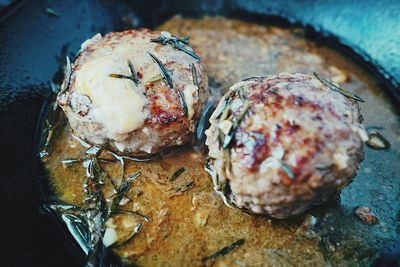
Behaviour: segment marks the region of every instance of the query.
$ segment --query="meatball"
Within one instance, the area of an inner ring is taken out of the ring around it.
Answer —
[[[102,37],[99,33],[83,43],[79,55],[71,68],[70,74],[67,73],[57,100],[59,105],[63,110],[75,135],[92,144],[100,145],[107,142],[110,149],[120,154],[139,156],[156,153],[165,148],[178,145],[183,145],[193,140],[196,123],[207,95],[207,77],[204,67],[200,64],[199,59],[189,44],[188,38],[181,39],[166,32],[155,32],[145,29],[109,33]]]
[[[215,188],[223,197],[226,203],[242,209],[246,212],[280,218],[284,218],[303,213],[313,205],[327,200],[347,185],[357,173],[360,163],[363,159],[363,142],[368,138],[364,129],[358,105],[355,101],[329,88],[314,76],[299,74],[288,74],[284,73],[279,75],[248,79],[234,84],[221,100],[210,119],[211,126],[206,132],[209,155],[208,168],[212,176]]]

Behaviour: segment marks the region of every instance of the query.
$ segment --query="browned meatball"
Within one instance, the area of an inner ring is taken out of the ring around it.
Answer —
[[[180,39],[167,32],[155,32],[145,29],[109,33],[103,37],[99,34],[83,43],[80,54],[72,67],[72,74],[64,80],[64,89],[58,96],[58,103],[66,114],[74,134],[90,143],[100,145],[108,142],[110,148],[119,154],[142,155],[155,153],[166,147],[185,144],[192,140],[194,129],[207,94],[207,75],[197,56],[190,46],[187,39]]]
[[[323,85],[316,77],[302,74],[279,74],[279,75],[246,80],[233,85],[220,102],[210,120],[211,126],[206,132],[209,151],[209,165],[213,178],[215,189],[222,194],[226,202],[255,214],[268,215],[277,218],[284,218],[302,213],[313,205],[326,200],[346,186],[356,174],[363,157],[363,142],[367,137],[361,119],[357,102]]]

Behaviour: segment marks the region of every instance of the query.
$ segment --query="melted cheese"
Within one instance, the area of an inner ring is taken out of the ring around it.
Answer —
[[[130,72],[126,58],[114,53],[108,53],[102,57],[94,59],[82,65],[77,73],[75,84],[75,92],[81,94],[86,95],[92,100],[92,110],[96,119],[104,125],[107,130],[110,137],[131,132],[143,126],[145,118],[143,111],[145,100],[144,96],[131,79],[115,78],[108,76],[111,74],[120,74],[130,76]]]

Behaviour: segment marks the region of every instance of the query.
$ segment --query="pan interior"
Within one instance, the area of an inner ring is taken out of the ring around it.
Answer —
[[[303,216],[295,219],[280,221],[248,216],[237,210],[228,208],[213,191],[211,180],[204,170],[204,152],[189,147],[165,154],[159,159],[147,163],[126,162],[126,174],[140,170],[142,174],[132,185],[123,208],[144,214],[151,219],[145,222],[136,236],[123,244],[113,248],[114,252],[126,261],[145,266],[164,265],[199,265],[215,263],[222,265],[289,265],[322,266],[328,264],[352,265],[373,262],[379,255],[380,251],[391,244],[400,232],[399,217],[399,191],[400,155],[399,151],[400,128],[398,111],[370,73],[339,52],[308,39],[301,28],[282,28],[271,25],[263,25],[219,17],[207,17],[192,19],[176,16],[156,28],[180,36],[189,35],[191,43],[207,69],[213,101],[217,101],[224,92],[235,82],[248,77],[284,72],[318,73],[331,79],[364,99],[366,103],[360,106],[367,127],[375,127],[392,144],[388,151],[378,151],[365,147],[365,159],[354,182],[342,191],[340,202],[332,202],[312,210]],[[54,193],[63,202],[80,205],[83,198],[82,184],[85,178],[84,168],[79,165],[66,167],[61,160],[80,157],[85,151],[71,135],[67,125],[55,141],[52,154],[45,161]],[[379,219],[379,224],[371,226],[363,224],[353,212],[357,206],[369,206]],[[120,172],[119,164],[101,163],[111,178],[118,179]],[[138,223],[140,218],[117,216],[113,219],[122,236],[125,230],[118,226],[128,220],[132,223]],[[243,239],[242,244],[225,255],[213,258],[214,253]],[[172,174],[183,167],[185,171],[175,179],[171,179]],[[110,191],[110,184],[105,184],[105,191]]]

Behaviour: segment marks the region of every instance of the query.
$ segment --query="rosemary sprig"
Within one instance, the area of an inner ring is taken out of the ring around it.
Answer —
[[[169,180],[171,181],[175,181],[184,171],[185,173],[185,169],[186,168],[182,167],[180,168],[172,174],[172,175]]]
[[[179,38],[166,31],[161,31],[159,36],[160,37],[151,39],[150,41],[153,42],[159,43],[163,45],[170,44],[172,47],[185,53],[199,61],[201,61],[199,57],[195,52],[184,47],[184,45],[190,46],[189,37],[189,36],[183,37],[185,38]]]
[[[145,162],[157,159],[161,156],[160,155],[159,153],[157,154],[146,157],[138,157],[124,156],[120,156],[121,158],[132,161],[137,162]]]
[[[331,82],[330,81],[314,72],[314,76],[324,85],[328,87],[328,88],[341,94],[344,95],[344,96],[359,102],[365,102],[362,98],[354,94],[353,94],[346,90]]]
[[[68,88],[70,83],[70,80],[72,72],[72,65],[69,57],[67,55],[66,57],[66,64],[64,70],[64,79],[65,79],[63,84],[61,85],[60,94],[64,93]]]
[[[191,67],[192,75],[193,83],[196,87],[200,88],[198,78],[197,71],[195,66],[194,63],[191,63]]]
[[[135,70],[131,61],[129,59],[128,62],[128,66],[131,73],[132,79],[135,82],[136,86],[139,81],[138,76],[137,78],[137,74]]]
[[[141,174],[140,170],[131,175],[127,178],[122,181],[121,182],[119,186],[115,188],[116,193],[114,195],[111,202],[110,206],[108,210],[108,215],[113,214],[117,212],[119,204],[131,188],[131,183],[137,179]]]
[[[226,119],[230,110],[228,107],[232,101],[233,100],[233,96],[235,92],[236,91],[231,91],[225,98],[223,104],[222,108],[221,109],[217,116],[216,114],[216,119],[219,119],[221,121]]]
[[[173,35],[167,31],[161,31],[160,34],[161,35],[157,38],[153,38],[149,41],[154,42],[160,43],[163,45],[173,42],[179,42],[189,45],[189,41],[190,37],[188,36],[183,37],[185,38],[179,38]]]
[[[254,77],[249,77],[242,80],[243,81],[258,81],[263,79],[267,77],[265,76],[252,76]]]
[[[47,131],[47,135],[43,148],[39,153],[39,157],[43,159],[44,158],[50,155],[50,154],[52,150],[52,145],[55,134],[63,123],[64,116],[60,109],[56,109],[52,115],[50,116],[49,120],[46,120],[47,128],[46,126]]]
[[[60,202],[49,202],[42,205],[41,210],[43,213],[51,211],[64,212],[70,210],[76,210],[80,207],[73,205]]]
[[[184,95],[181,90],[178,89],[177,91],[179,96],[181,106],[182,106],[184,113],[185,116],[189,115],[188,114],[188,108]]]
[[[125,175],[125,164],[124,159],[120,156],[110,151],[107,152],[112,155],[115,159],[119,161],[121,166],[121,179],[124,179]]]
[[[233,116],[232,121],[233,124],[228,134],[229,135],[226,135],[223,141],[222,147],[225,149],[226,148],[228,148],[234,139],[238,128],[240,124],[248,110],[250,106],[250,103],[247,99],[244,103],[242,108],[240,112],[237,116]]]
[[[86,181],[84,185],[84,203],[83,208],[86,212],[85,213],[86,218],[88,222],[90,237],[88,245],[89,249],[89,260],[94,259],[92,255],[96,254],[99,247],[99,244],[102,238],[103,228],[104,221],[106,217],[106,205],[104,197],[101,191],[101,186],[104,182],[103,181],[104,173],[101,169],[98,163],[98,158],[107,144],[105,144],[99,148],[89,161],[86,168],[86,173],[87,177]]]
[[[173,88],[173,82],[169,72],[159,59],[154,55],[152,53],[148,52],[148,53],[155,63],[157,64],[164,79],[167,83],[170,88]]]
[[[245,239],[242,238],[227,246],[219,250],[213,254],[202,259],[202,261],[203,263],[209,260],[216,260],[217,258],[225,256],[227,254],[236,248],[237,248],[244,244],[245,243]]]
[[[224,101],[223,106],[220,112],[216,117],[219,121],[221,123],[226,120],[232,121],[232,125],[229,130],[228,134],[225,135],[221,128],[219,131],[219,144],[223,151],[223,158],[225,165],[226,173],[230,170],[231,166],[230,159],[230,145],[234,142],[235,136],[240,124],[244,118],[248,111],[250,107],[250,102],[247,98],[247,96],[244,91],[244,87],[241,87],[236,90],[231,91],[226,97]],[[236,116],[232,111],[230,105],[232,101],[235,94],[239,96],[243,103],[240,111]]]
[[[48,203],[42,206],[44,211],[55,211],[63,220],[71,233],[88,256],[88,258],[86,266],[100,266],[107,250],[106,250],[102,241],[105,230],[105,221],[111,216],[115,214],[128,213],[139,216],[148,223],[149,218],[139,213],[118,208],[119,204],[130,189],[131,183],[137,179],[141,173],[137,172],[122,180],[118,187],[115,187],[115,192],[108,206],[102,191],[102,187],[108,175],[101,167],[99,163],[103,159],[99,157],[106,148],[108,144],[107,143],[100,147],[93,146],[87,150],[84,157],[79,159],[66,159],[61,162],[67,166],[76,163],[82,163],[86,170],[86,180],[83,187],[84,193],[83,205],[80,207],[62,203]],[[118,241],[115,245],[119,245],[129,240],[137,234],[141,228],[143,223],[139,223],[133,228],[131,233],[126,237]],[[119,156],[109,151],[121,164],[124,169],[123,159],[138,160],[135,158]]]
[[[113,74],[109,74],[109,77],[113,78],[124,79],[129,79],[133,81],[134,81],[132,77],[130,76],[120,74],[116,74],[112,73]]]
[[[131,75],[127,76],[129,75],[116,74],[112,73],[113,74],[109,74],[109,77],[113,78],[126,79],[132,80],[135,84],[136,86],[139,82],[139,80],[134,69],[133,65],[129,59],[128,61],[128,65]]]

